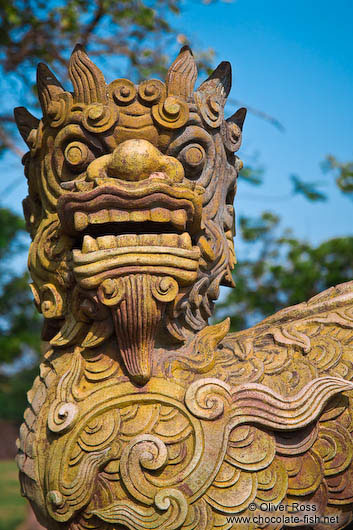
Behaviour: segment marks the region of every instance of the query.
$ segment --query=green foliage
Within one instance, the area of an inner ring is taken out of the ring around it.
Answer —
[[[0,362],[9,363],[18,358],[24,353],[24,349],[39,350],[38,334],[39,326],[39,318],[34,308],[30,291],[28,287],[29,277],[27,272],[16,273],[13,264],[15,257],[27,249],[23,239],[25,228],[23,218],[6,208],[0,208]]]
[[[236,287],[216,309],[215,320],[231,316],[231,329],[234,331],[243,329],[251,325],[285,307],[302,302],[330,287],[353,279],[353,237],[344,237],[331,239],[315,247],[304,241],[295,238],[291,230],[282,231],[279,217],[272,212],[267,211],[257,218],[242,216],[239,221],[240,232],[237,237],[243,240],[246,246],[242,251],[234,272]],[[330,154],[323,165],[325,171],[335,171],[337,185],[346,196],[351,198],[353,191],[353,162],[340,163]],[[292,174],[292,195],[300,194],[309,201],[324,201],[328,199],[327,195],[317,188],[323,184],[319,182],[306,182],[297,176]],[[263,171],[249,166],[240,172],[240,177],[254,185],[262,184]]]
[[[30,279],[28,273],[20,275],[15,275],[2,286],[0,300],[0,362],[10,363],[22,356],[25,350],[35,351],[39,351],[40,319],[34,307],[31,294],[28,285]]]
[[[239,222],[240,226],[243,240],[247,242],[254,242],[258,241],[262,238],[267,240],[268,236],[273,228],[278,224],[279,220],[277,216],[270,212],[264,212],[261,217],[257,218],[252,218],[241,216]]]
[[[30,368],[21,368],[13,374],[9,375],[0,374],[0,416],[1,420],[6,420],[13,421],[19,424],[22,422],[24,412],[28,405],[27,398],[27,392],[32,387],[34,379],[38,374],[38,365],[36,364]]]
[[[179,34],[172,23],[183,7],[183,0],[57,0],[53,2],[16,0],[0,0],[0,90],[5,94],[21,93],[21,105],[34,108],[39,106],[35,95],[34,72],[39,61],[45,62],[51,67],[62,82],[68,78],[67,66],[70,54],[75,44],[80,42],[99,66],[107,62],[114,77],[126,76],[134,81],[151,77],[164,77],[171,60],[180,49],[180,45],[189,44],[187,37]],[[18,155],[23,156],[17,146],[19,137],[15,128],[12,112],[13,100],[4,96],[0,112],[0,157],[9,150]],[[195,54],[200,72],[210,72],[211,63],[214,55],[212,50],[203,50]],[[114,57],[114,67],[110,66]]]
[[[51,2],[25,2],[21,0],[3,0],[0,4],[0,66],[6,72],[12,72],[21,83],[28,82],[28,73],[35,68],[38,61],[43,61],[52,66],[60,77],[65,78],[67,74],[66,67],[70,51],[77,42],[81,42],[92,56],[101,56],[105,61],[113,56],[124,60],[124,73],[135,79],[156,74],[164,75],[170,59],[168,55],[171,50],[174,54],[181,42],[186,43],[186,37],[178,35],[170,21],[182,10],[182,0],[71,0]],[[210,55],[202,51],[201,68],[207,68],[210,64]]]
[[[228,296],[224,302],[217,307],[216,319],[231,316],[231,329],[235,331],[245,328],[283,308],[306,300],[331,286],[351,280],[353,276],[353,237],[346,237],[331,239],[315,247],[304,241],[296,239],[289,230],[280,233],[280,219],[271,212],[265,212],[258,218],[241,217],[240,222],[240,236],[247,245],[247,250],[241,252],[248,258],[238,260],[234,274],[236,287]]]
[[[323,168],[326,172],[331,170],[334,172],[336,179],[336,183],[343,193],[347,194],[351,198],[353,198],[353,160],[345,163],[340,162],[333,156],[329,154],[323,164]]]
[[[239,175],[239,179],[243,180],[249,184],[258,186],[262,184],[263,182],[263,172],[264,174],[263,168],[259,167],[248,166],[244,166],[242,170],[240,171]]]
[[[22,218],[9,210],[9,209],[0,207],[0,274],[3,273],[3,268],[6,262],[14,256],[12,255],[23,249],[23,247],[19,236],[25,231],[25,224]]]
[[[29,361],[38,358],[40,347],[40,332],[41,322],[32,302],[32,296],[28,287],[29,279],[28,273],[16,273],[12,262],[27,248],[23,240],[24,230],[24,223],[21,217],[6,208],[0,208],[0,367],[0,417],[4,419],[15,419],[19,421],[25,407],[26,399],[26,392],[29,388],[33,379],[33,371],[25,367]],[[4,363],[15,368],[14,361],[18,365],[16,374],[10,377],[4,367]]]
[[[291,175],[291,179],[293,187],[293,194],[299,194],[303,195],[307,199],[313,201],[327,201],[327,196],[323,192],[319,191],[317,187],[322,183],[318,182],[305,182],[296,175]]]

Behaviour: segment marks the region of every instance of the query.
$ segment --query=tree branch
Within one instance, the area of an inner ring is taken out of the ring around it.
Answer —
[[[9,123],[14,123],[15,121],[14,116],[10,114],[6,115],[5,113],[4,115],[0,115],[0,123],[4,123],[2,122]]]
[[[3,127],[0,126],[0,139],[6,147],[12,151],[15,155],[21,158],[22,158],[25,153],[20,149],[17,147]]]
[[[232,105],[239,107],[246,107],[249,112],[259,117],[264,120],[269,122],[278,129],[282,132],[285,132],[285,128],[281,123],[281,122],[272,116],[268,114],[253,107],[248,106],[247,104],[236,99],[230,98],[226,101]]]
[[[86,27],[83,33],[82,34],[81,41],[83,46],[86,47],[88,40],[95,28],[98,24],[100,20],[104,15],[104,11],[102,2],[99,0],[98,3],[97,8],[93,17],[90,23]]]

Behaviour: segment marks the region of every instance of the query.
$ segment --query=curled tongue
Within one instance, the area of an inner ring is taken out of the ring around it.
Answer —
[[[99,286],[98,295],[102,303],[111,307],[117,341],[122,360],[131,380],[140,385],[145,385],[152,376],[152,357],[156,336],[165,308],[166,303],[174,300],[178,292],[178,283],[170,277],[161,277],[148,274],[132,274],[115,279],[107,279]]]

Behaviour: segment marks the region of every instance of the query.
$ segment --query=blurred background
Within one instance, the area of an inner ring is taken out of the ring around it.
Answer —
[[[298,303],[329,287],[353,278],[352,200],[353,196],[353,44],[352,35],[353,3],[349,0],[297,0],[293,2],[253,0],[235,0],[231,2],[191,0],[45,0],[3,0],[0,4],[0,376],[0,529],[33,528],[20,494],[14,457],[16,436],[26,403],[26,393],[37,373],[40,356],[40,315],[36,314],[28,287],[26,261],[29,239],[24,229],[21,201],[27,194],[21,159],[26,149],[15,127],[12,112],[13,106],[25,106],[40,118],[34,85],[36,64],[45,61],[68,88],[67,62],[75,42],[82,42],[109,82],[118,77],[134,79],[163,77],[183,44],[191,45],[199,66],[199,80],[203,81],[220,61],[229,60],[233,67],[233,86],[225,113],[231,115],[240,105],[248,108],[240,156],[244,162],[236,198],[237,228],[236,247],[238,262],[234,274],[236,289],[223,289],[214,320],[231,317],[233,330],[242,329],[286,306]]]

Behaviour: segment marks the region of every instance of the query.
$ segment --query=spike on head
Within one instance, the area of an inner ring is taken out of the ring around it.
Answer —
[[[247,110],[245,107],[241,107],[229,118],[227,120],[228,123],[235,123],[239,128],[242,132],[244,122],[247,114]]]
[[[47,115],[49,106],[52,101],[57,100],[59,95],[64,92],[62,85],[48,67],[44,63],[39,63],[37,69],[37,87],[39,99],[43,111],[43,115],[46,116]]]
[[[144,288],[156,301],[151,318],[154,324],[158,304],[171,304],[165,297],[165,277],[171,267],[171,274],[180,290],[168,309],[163,305],[158,319],[178,342],[187,341],[190,330],[201,330],[212,313],[213,303],[218,296],[220,282],[232,285],[231,272],[235,263],[231,212],[239,163],[232,154],[239,148],[244,111],[238,111],[229,122],[224,120],[224,105],[231,86],[231,69],[229,63],[222,62],[197,91],[193,92],[197,74],[196,64],[189,46],[184,46],[169,69],[165,83],[155,80],[144,81],[137,86],[129,80],[117,79],[107,87],[102,73],[89,58],[81,45],[76,45],[68,68],[75,93],[66,92],[44,64],[38,67],[38,86],[42,105],[47,112],[36,133],[31,127],[38,124],[26,115],[18,114],[17,120],[22,134],[32,151],[26,160],[30,197],[27,217],[32,236],[51,246],[55,242],[44,231],[48,211],[53,213],[53,233],[57,234],[66,253],[59,268],[42,272],[42,265],[38,263],[36,247],[31,252],[31,266],[39,290],[45,284],[56,284],[62,300],[71,299],[71,287],[75,283],[90,291],[99,289],[100,277],[91,289],[91,271],[83,272],[82,279],[71,276],[61,284],[59,280],[75,269],[81,259],[96,259],[89,253],[107,249],[98,246],[111,245],[118,249],[116,262],[104,263],[109,254],[102,256],[109,281],[123,275],[133,282],[137,273],[142,275],[135,290],[139,296],[147,272],[153,278]],[[130,357],[130,348],[135,343],[130,375],[143,385],[153,372],[153,358],[148,368],[144,360],[153,353],[155,341],[163,341],[167,334],[158,324],[151,339],[141,330],[141,340],[135,337],[136,326],[128,336],[124,347],[118,328],[114,328],[121,352],[125,348],[126,358]],[[81,327],[89,317],[69,313],[66,328],[74,330],[53,339],[57,348],[62,341],[82,341],[83,347],[94,347],[113,335],[113,322],[92,328],[95,339],[85,339]],[[142,248],[137,262],[123,268],[125,242],[131,241],[124,235],[126,214],[117,215],[115,205],[134,211],[131,220],[142,219],[137,226],[128,225],[127,234],[132,230],[139,232],[130,240]],[[130,179],[118,166],[116,157],[124,143],[132,162]],[[151,188],[151,202],[139,211],[134,192]],[[128,327],[136,314],[133,297],[129,302]],[[143,155],[141,141],[157,152],[152,157]],[[162,244],[169,249],[164,253],[150,252],[148,247]],[[151,310],[147,295],[141,298],[141,310]],[[152,193],[160,187],[163,192],[157,207]],[[119,327],[124,326],[125,305],[124,301]],[[158,221],[158,234],[149,234]],[[107,308],[111,305],[108,281]],[[105,203],[107,194],[111,197],[111,207]],[[160,273],[163,281],[160,285],[155,278]],[[84,201],[75,203],[68,202],[80,197]],[[186,310],[179,310],[187,297]],[[191,205],[183,207],[179,198]],[[105,225],[100,228],[89,228],[95,224]],[[77,320],[78,325],[73,327],[71,318]],[[118,237],[111,238],[112,227]],[[139,367],[133,366],[139,355]],[[47,291],[39,294],[44,301]],[[174,182],[178,184],[177,193],[173,188]],[[170,192],[170,201],[163,198]]]
[[[169,68],[166,79],[166,83],[168,90],[168,95],[172,95],[179,96],[186,100],[190,100],[192,96],[195,82],[197,77],[197,70],[196,63],[191,50],[188,46],[184,46],[175,60]]]
[[[32,141],[33,137],[32,131],[34,131],[38,128],[39,120],[29,112],[26,108],[22,107],[18,107],[14,109],[14,117],[19,131],[23,139],[29,148],[31,148],[33,143]]]
[[[206,80],[201,85],[195,93],[195,100],[197,103],[202,116],[207,125],[213,128],[218,128],[224,122],[224,108],[226,100],[231,88],[231,66],[229,62],[222,62]]]
[[[96,102],[106,103],[107,99],[107,92],[106,83],[103,74],[99,69],[89,58],[82,45],[77,44],[72,53],[69,66],[69,75],[74,87],[74,101],[89,104]]]
[[[231,89],[232,81],[232,75],[231,66],[229,62],[223,60],[217,67],[214,71],[201,85],[197,91],[207,92],[217,98],[217,99],[222,106],[224,106],[227,98]]]

